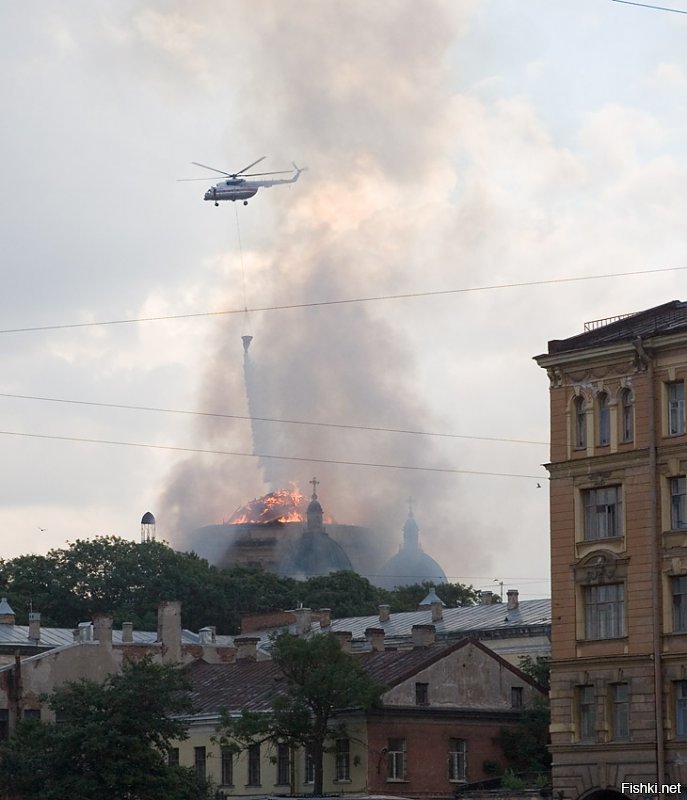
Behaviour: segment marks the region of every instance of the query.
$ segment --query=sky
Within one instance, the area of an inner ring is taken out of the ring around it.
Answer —
[[[224,521],[244,502],[293,481],[305,491],[316,474],[321,505],[339,523],[369,526],[389,556],[397,550],[411,495],[423,548],[442,565],[448,577],[483,589],[518,588],[523,599],[548,593],[548,379],[531,358],[546,351],[548,341],[581,333],[584,323],[685,297],[684,221],[687,217],[687,16],[608,0],[423,0],[294,0],[199,0],[193,2],[50,0],[27,5],[1,0],[2,290],[0,294],[0,558],[41,552],[102,534],[139,539],[141,515],[150,509],[157,518],[157,536],[182,549],[193,548],[195,528]],[[246,206],[202,201],[215,176],[190,162],[235,172],[265,154],[260,170],[308,166],[296,185],[263,189]],[[248,408],[241,335],[252,335]],[[248,415],[318,424],[246,421]]]

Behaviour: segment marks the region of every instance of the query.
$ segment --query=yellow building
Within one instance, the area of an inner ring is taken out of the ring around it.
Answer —
[[[549,342],[548,353],[535,358],[550,378],[551,436],[550,490],[551,506],[552,649],[551,725],[554,795],[561,799],[598,798],[637,794],[651,795],[687,782],[687,433],[685,415],[685,383],[687,379],[687,304],[675,301],[635,314],[587,324],[585,332],[571,338]]]

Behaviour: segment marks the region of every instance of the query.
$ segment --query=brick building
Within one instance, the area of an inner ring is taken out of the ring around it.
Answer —
[[[618,797],[628,783],[687,784],[687,434],[685,418],[685,383],[687,379],[687,303],[674,301],[639,313],[588,324],[584,332],[569,339],[549,341],[548,352],[535,358],[550,378],[551,438],[550,471],[552,591],[552,649],[551,726],[554,794],[561,799]]]

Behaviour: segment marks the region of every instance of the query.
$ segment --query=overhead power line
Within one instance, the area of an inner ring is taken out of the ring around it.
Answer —
[[[286,456],[206,449],[145,443],[74,437],[0,430],[2,436],[105,445],[198,454],[288,461],[363,467],[395,470],[496,477],[504,477],[534,480],[546,479],[544,475],[533,475],[436,467],[424,467],[412,465],[376,463],[308,457]]]
[[[664,7],[650,4],[635,2],[631,0],[612,0],[615,2],[619,2],[625,4],[647,8],[683,14],[687,14],[687,10],[682,10],[670,7]]]
[[[612,273],[600,275],[569,277],[441,290],[328,300],[248,308],[241,308],[180,314],[87,322],[55,324],[4,329],[0,329],[0,334],[21,333],[86,328],[198,318],[235,315],[239,314],[303,309],[319,307],[429,297],[447,296],[474,292],[596,280],[680,271],[687,270],[687,266],[659,269]]]
[[[356,425],[352,424],[322,422],[249,416],[201,411],[197,411],[130,405],[59,398],[4,393],[0,392],[0,397],[95,407],[185,415],[255,422],[296,425],[370,432],[379,432],[471,440],[544,446],[548,446],[549,442],[506,438],[423,431],[408,429]]]

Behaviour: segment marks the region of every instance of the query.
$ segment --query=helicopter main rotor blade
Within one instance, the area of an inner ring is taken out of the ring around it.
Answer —
[[[222,174],[228,177],[235,177],[235,175],[218,169],[213,167],[198,163],[199,162],[190,162],[194,165]]]
[[[285,170],[281,171],[276,171],[260,173],[243,173],[244,177],[264,176],[268,175],[281,174],[292,174],[294,170]]]
[[[246,170],[247,170],[259,163],[267,157],[263,156],[258,159],[245,167],[241,170],[236,173],[233,174],[232,177],[235,177],[246,172]]]
[[[201,181],[205,181],[206,183],[214,179],[212,178],[209,177],[205,178],[194,178],[180,179],[176,179],[177,182]]]

